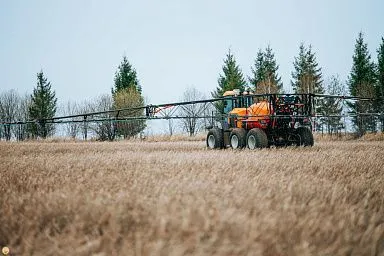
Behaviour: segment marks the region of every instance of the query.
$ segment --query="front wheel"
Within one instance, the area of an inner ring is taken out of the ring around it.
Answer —
[[[298,128],[297,128],[296,132],[299,138],[298,139],[298,146],[302,146],[306,147],[309,146],[313,146],[314,144],[314,140],[312,132],[309,128],[305,127],[300,127]]]

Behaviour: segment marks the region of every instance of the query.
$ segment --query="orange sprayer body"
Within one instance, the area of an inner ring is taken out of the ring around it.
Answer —
[[[270,108],[270,104],[266,101],[262,101],[253,104],[247,108],[235,108],[230,112],[230,116],[237,116],[235,123],[235,127],[239,128],[243,128],[250,129],[258,127],[259,128],[265,128],[269,120],[269,115],[273,112]],[[229,123],[231,123],[230,121],[229,119]],[[245,123],[245,128],[244,126]]]

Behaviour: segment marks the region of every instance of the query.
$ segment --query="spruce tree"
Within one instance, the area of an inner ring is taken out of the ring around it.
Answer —
[[[377,49],[378,54],[377,71],[377,79],[376,94],[376,98],[379,98],[376,102],[376,112],[380,113],[381,131],[384,132],[384,38],[382,37],[381,43],[378,50]]]
[[[129,62],[126,56],[123,56],[123,59],[118,68],[115,74],[114,83],[114,87],[112,88],[113,106],[116,109],[139,107],[144,106],[144,99],[142,95],[142,88],[137,77],[136,71]],[[145,120],[127,120],[129,121],[120,122],[115,125],[116,129],[116,135],[120,135],[125,138],[129,138],[135,136],[144,130],[146,126]],[[119,116],[120,118],[125,117],[135,117],[143,115],[143,110],[137,110],[133,111],[121,111]]]
[[[299,55],[294,58],[294,70],[292,73],[292,77],[291,84],[295,93],[315,93],[320,94],[324,92],[323,86],[322,73],[321,69],[316,59],[315,52],[312,51],[312,47],[310,44],[307,49],[302,42],[299,47]]]
[[[260,88],[263,83],[265,79],[265,66],[264,53],[260,48],[258,52],[257,51],[257,56],[254,62],[254,66],[252,68],[251,66],[252,77],[249,77],[249,81],[252,86],[255,93],[261,93],[262,89]]]
[[[229,91],[236,89],[239,89],[240,91],[244,91],[246,86],[246,81],[240,68],[237,64],[234,56],[229,48],[228,54],[226,55],[226,59],[224,59],[224,64],[222,68],[224,74],[219,74],[218,82],[218,86],[215,91],[211,93],[212,97],[217,98],[223,96],[224,92]],[[216,109],[220,114],[224,114],[224,102],[220,101],[214,104]]]
[[[327,132],[330,134],[334,133],[338,133],[342,125],[341,115],[343,110],[343,106],[342,102],[337,98],[329,97],[324,99],[322,102],[321,109],[321,113],[323,116],[321,119],[321,123],[326,126]],[[340,81],[339,76],[332,76],[327,83],[326,89],[326,93],[332,95],[344,95],[344,86]]]
[[[112,88],[112,95],[113,95],[121,90],[129,88],[134,88],[141,93],[142,88],[141,87],[138,80],[136,71],[129,62],[126,56],[123,56],[123,60],[122,61],[118,67],[118,69],[115,74],[114,83],[114,88]]]
[[[277,92],[275,93],[281,93],[283,88],[282,81],[281,83],[281,78],[278,74],[278,71],[279,65],[277,65],[274,54],[271,47],[270,48],[269,44],[265,51],[265,67],[266,77],[268,80],[272,89],[271,93]]]
[[[296,57],[294,57],[294,61],[293,63],[294,67],[294,71],[291,73],[293,80],[291,80],[291,85],[293,89],[296,93],[302,90],[300,89],[305,87],[302,85],[302,81],[303,81],[302,77],[304,76],[307,69],[306,51],[307,51],[303,43],[301,43],[299,47],[299,55]]]
[[[307,48],[302,42],[299,47],[299,55],[294,58],[293,66],[294,64],[294,71],[290,74],[292,74],[292,78],[291,83],[294,93],[309,93],[320,94],[324,93],[322,76],[322,72],[316,59],[315,52],[312,51],[312,47],[311,45]],[[319,100],[315,100],[316,108],[313,110],[317,113],[323,112],[323,101]],[[315,129],[319,129],[321,124],[315,123]]]
[[[253,67],[251,68],[252,72],[252,77],[248,78],[253,87],[254,93],[281,93],[283,88],[281,78],[278,74],[278,69],[279,67],[276,62],[272,49],[269,45],[264,52],[260,49],[259,50]]]
[[[44,77],[43,71],[40,71],[37,75],[37,87],[33,90],[33,94],[31,96],[31,102],[28,111],[29,117],[33,120],[35,120],[35,123],[31,123],[29,127],[31,135],[35,138],[39,137],[44,138],[54,134],[54,125],[50,123],[47,123],[47,119],[53,118],[56,112],[57,104],[57,99],[54,92],[51,87],[51,83],[46,80],[48,79]]]
[[[220,74],[218,80],[218,86],[217,88],[212,94],[213,97],[221,97],[225,91],[233,90],[238,88],[241,92],[242,91],[244,90],[246,85],[246,81],[240,68],[237,64],[234,56],[231,52],[230,49],[227,55],[226,54],[226,59],[224,60],[223,71],[224,74]]]
[[[378,55],[377,72],[377,98],[379,98],[383,99],[384,97],[384,39],[382,36],[381,40],[382,39],[379,49],[377,51]],[[383,111],[383,108],[380,110]]]
[[[315,55],[315,52],[312,51],[312,47],[310,44],[307,53],[307,58],[308,68],[307,73],[312,75],[311,76],[313,77],[312,86],[312,91],[313,93],[322,94],[324,93],[323,82],[322,76],[322,72],[321,68],[320,68]]]
[[[349,90],[351,95],[359,97],[375,97],[375,64],[371,61],[371,57],[368,51],[367,45],[364,41],[363,34],[361,31],[356,40],[352,68],[348,80]],[[374,112],[374,104],[371,102],[358,100],[348,104],[354,114],[357,114],[353,118],[353,122],[355,126],[357,134],[361,136],[368,131],[374,132],[376,129],[376,123],[372,116],[362,115],[364,113]]]

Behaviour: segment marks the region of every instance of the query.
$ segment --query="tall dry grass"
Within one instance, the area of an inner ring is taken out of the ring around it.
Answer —
[[[0,246],[8,245],[13,255],[287,255],[384,255],[384,144],[380,142],[352,141],[338,142],[320,142],[312,148],[289,148],[235,151],[231,150],[214,151],[206,150],[203,141],[151,142],[132,141],[108,143],[82,142],[43,143],[38,142],[18,143],[0,143]]]

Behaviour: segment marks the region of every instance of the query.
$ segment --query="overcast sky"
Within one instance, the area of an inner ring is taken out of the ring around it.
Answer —
[[[259,48],[265,48],[269,43],[275,53],[285,88],[289,92],[293,58],[297,55],[300,42],[312,44],[325,77],[336,74],[345,80],[351,68],[354,45],[358,32],[362,30],[373,58],[377,58],[376,50],[384,33],[384,0],[341,0],[319,0],[315,1],[301,0],[272,0],[256,1],[198,0],[190,1],[174,0],[152,1],[93,1],[85,0],[47,1],[5,0],[0,2],[0,33],[1,37],[0,58],[0,91],[15,89],[21,94],[31,93],[36,84],[36,73],[42,69],[56,92],[60,102],[71,100],[79,101],[93,98],[101,94],[110,93],[115,72],[124,54],[136,69],[145,96],[149,103],[156,104],[180,100],[183,92],[187,87],[192,86],[207,94],[215,89],[225,56],[230,46],[245,75],[250,75],[250,69]]]

